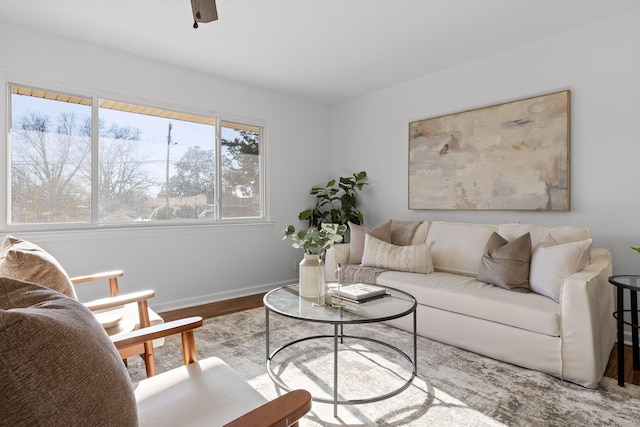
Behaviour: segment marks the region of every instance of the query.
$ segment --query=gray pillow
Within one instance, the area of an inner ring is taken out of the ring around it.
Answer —
[[[7,277],[0,277],[0,382],[2,389],[2,398],[0,402],[0,420],[8,425],[104,426],[108,425],[137,426],[137,409],[132,386],[128,373],[113,343],[88,309],[75,300],[53,290],[31,283]]]
[[[526,293],[530,291],[529,278],[529,274],[532,250],[530,233],[526,233],[511,242],[509,242],[497,233],[493,232],[488,241],[485,247],[478,272],[477,280],[498,286],[509,290]]]

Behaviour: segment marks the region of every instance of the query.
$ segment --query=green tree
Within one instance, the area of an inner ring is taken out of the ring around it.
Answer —
[[[170,178],[168,192],[170,197],[190,197],[202,194],[206,194],[208,203],[213,203],[215,195],[215,157],[214,150],[204,150],[197,145],[188,149],[186,153],[175,163],[176,174]],[[166,197],[165,189],[162,189],[157,197]]]
[[[222,140],[221,166],[222,200],[222,217],[228,217],[256,216],[260,214],[260,182],[259,133],[245,130],[239,130],[236,137]]]

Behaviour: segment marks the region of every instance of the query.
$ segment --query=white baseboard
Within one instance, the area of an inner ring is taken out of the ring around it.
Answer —
[[[281,283],[274,283],[236,289],[229,291],[207,294],[194,297],[171,301],[157,304],[153,304],[153,310],[159,313],[192,307],[216,302],[258,294],[267,292],[281,286],[291,284],[291,282]]]

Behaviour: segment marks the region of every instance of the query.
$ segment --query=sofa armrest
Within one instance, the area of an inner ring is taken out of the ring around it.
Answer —
[[[349,243],[339,243],[335,244],[325,252],[325,281],[336,281],[337,279],[335,273],[335,267],[338,262],[343,265],[348,264],[350,247]]]
[[[605,249],[593,249],[590,263],[582,270],[563,280],[560,299],[560,310],[562,329],[563,378],[590,388],[596,388],[604,373],[615,338],[615,322],[612,314],[614,310],[614,291],[607,278],[612,275],[612,264],[611,253]]]

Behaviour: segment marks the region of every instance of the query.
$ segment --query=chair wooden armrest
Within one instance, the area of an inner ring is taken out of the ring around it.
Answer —
[[[195,343],[194,329],[202,326],[203,322],[202,317],[196,316],[164,323],[139,329],[129,333],[118,336],[111,337],[112,341],[121,355],[127,355],[131,353],[138,354],[140,345],[151,342],[156,339],[161,338],[180,333],[182,340],[183,359],[185,365],[197,361],[197,357]]]
[[[261,426],[266,427],[288,427],[297,425],[298,420],[304,416],[311,408],[311,395],[308,391],[299,389],[289,392],[237,418],[223,427]]]
[[[155,296],[155,293],[152,289],[143,291],[103,298],[84,303],[84,305],[92,311],[100,310],[122,306],[129,303],[145,301]]]
[[[150,311],[147,300],[154,297],[155,293],[151,290],[147,290],[128,294],[113,296],[88,302],[84,304],[89,310],[94,311],[124,307],[128,304],[133,303],[137,303],[137,311],[139,322],[138,331],[150,327],[151,323],[150,316]],[[118,349],[120,356],[125,360],[130,357],[141,354],[144,359],[148,376],[153,376],[156,372],[154,349],[153,350],[154,343],[151,341],[145,341],[138,344],[129,346],[125,349]]]
[[[110,292],[110,296],[115,296],[119,294],[118,277],[122,277],[124,273],[122,270],[112,270],[114,271],[101,272],[89,275],[72,277],[70,280],[73,285],[77,284],[96,281],[105,280],[109,280]]]

